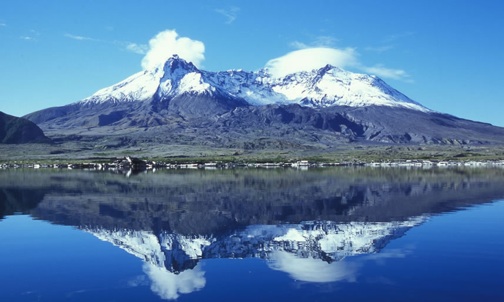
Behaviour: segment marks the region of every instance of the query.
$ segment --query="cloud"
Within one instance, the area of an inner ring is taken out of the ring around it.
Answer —
[[[32,41],[30,42],[38,41],[38,36],[39,38],[41,34],[37,31],[33,29],[29,31],[31,33],[28,35],[20,36],[19,38],[25,41]]]
[[[342,49],[322,47],[316,47],[297,50],[289,53],[281,57],[273,59],[267,62],[265,66],[274,77],[282,77],[289,74],[302,71],[309,71],[320,68],[328,64],[343,68],[358,65],[357,54],[354,48],[348,48]]]
[[[227,19],[226,24],[230,24],[234,22],[236,20],[238,12],[239,12],[240,8],[236,7],[232,7],[228,9],[215,9],[214,11],[226,17]]]
[[[6,23],[2,22],[0,22],[0,27],[5,27],[8,25]]]
[[[64,36],[71,39],[81,41],[95,41],[97,40],[89,37],[77,35],[75,35],[67,33]]]
[[[161,299],[172,300],[177,299],[182,294],[187,294],[192,292],[201,290],[206,285],[206,280],[204,276],[204,272],[198,266],[193,269],[184,271],[178,274],[172,273],[165,268],[156,266],[150,263],[144,263],[143,269],[151,281],[151,290],[158,295]]]
[[[407,81],[411,81],[409,74],[405,71],[401,69],[393,69],[385,67],[382,65],[377,65],[370,67],[362,66],[361,68],[364,72],[378,76],[378,77],[391,79]]]
[[[137,54],[141,54],[144,55],[146,54],[148,50],[148,46],[143,44],[132,43],[128,43],[126,46],[126,48],[127,50]]]
[[[282,77],[292,73],[303,71],[309,71],[321,68],[328,64],[345,69],[353,69],[378,76],[382,78],[412,82],[410,76],[405,70],[389,68],[379,64],[372,66],[368,66],[359,61],[360,56],[356,49],[350,47],[342,48],[315,46],[317,43],[321,45],[334,44],[337,40],[331,37],[326,36],[322,36],[311,44],[307,44],[297,41],[291,43],[291,47],[300,48],[285,55],[268,61],[265,66],[274,77]],[[385,51],[389,49],[381,49],[381,51]]]
[[[204,59],[205,46],[202,41],[193,40],[187,37],[179,37],[175,30],[166,30],[159,33],[149,41],[148,49],[141,63],[143,69],[153,69],[165,63],[168,58],[175,54],[197,66],[201,64]]]

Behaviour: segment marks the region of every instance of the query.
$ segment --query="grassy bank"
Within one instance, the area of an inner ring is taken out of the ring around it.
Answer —
[[[432,145],[412,146],[404,145],[384,146],[358,145],[350,144],[331,149],[319,150],[252,150],[217,148],[211,148],[203,146],[175,145],[140,145],[122,148],[106,149],[90,144],[71,143],[49,145],[43,144],[13,145],[0,144],[0,163],[11,162],[27,163],[36,161],[43,163],[65,163],[70,161],[74,163],[93,162],[107,162],[114,158],[128,156],[157,161],[167,161],[175,163],[185,163],[190,162],[199,163],[216,161],[221,162],[291,162],[299,160],[308,160],[312,162],[378,162],[403,160],[466,161],[504,160],[504,146],[448,146]]]

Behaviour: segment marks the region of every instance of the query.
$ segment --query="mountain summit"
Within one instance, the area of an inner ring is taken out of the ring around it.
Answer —
[[[124,144],[134,144],[139,141],[167,144],[183,144],[218,147],[251,149],[264,148],[293,148],[324,149],[350,142],[428,144],[499,144],[504,142],[504,129],[490,125],[466,120],[433,111],[412,100],[387,84],[376,76],[354,73],[329,65],[314,70],[295,73],[280,77],[273,77],[267,69],[251,72],[240,70],[213,72],[201,70],[192,64],[175,55],[167,60],[163,66],[137,73],[116,84],[98,91],[89,97],[69,105],[42,110],[25,116],[41,127],[49,136],[85,137],[92,139],[117,137]]]

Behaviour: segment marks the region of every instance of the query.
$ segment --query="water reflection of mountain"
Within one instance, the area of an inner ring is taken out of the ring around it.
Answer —
[[[200,259],[211,258],[258,258],[274,260],[282,254],[286,253],[295,258],[302,258],[316,259],[329,263],[341,260],[345,257],[378,252],[391,240],[400,237],[409,229],[423,222],[425,217],[414,217],[405,221],[387,222],[362,222],[340,223],[328,221],[308,221],[297,224],[267,225],[252,225],[243,229],[233,230],[225,235],[185,235],[163,231],[157,233],[153,231],[138,231],[127,229],[112,229],[81,227],[86,231],[91,233],[101,240],[109,242],[157,267],[164,267],[173,272],[178,273],[195,267]]]
[[[397,169],[325,169],[308,171],[282,170],[166,171],[154,174],[143,174],[130,178],[112,174],[80,171],[27,171],[13,170],[0,172],[0,192],[2,215],[18,211],[29,211],[35,216],[57,223],[69,225],[161,232],[172,232],[184,235],[215,235],[228,233],[230,229],[237,229],[252,225],[270,225],[311,221],[325,221],[342,222],[361,221],[380,222],[401,221],[408,218],[450,210],[472,204],[485,202],[504,196],[504,173],[503,169],[465,170],[418,170],[408,171]]]
[[[422,170],[339,168],[306,171],[286,170],[164,171],[153,174],[140,174],[130,178],[116,174],[80,171],[30,171],[16,170],[0,171],[0,217],[18,212],[27,213],[37,218],[59,224],[75,226],[144,260],[144,271],[151,281],[151,289],[163,298],[176,299],[180,294],[202,289],[205,285],[204,271],[197,265],[201,258],[244,258],[253,257],[266,259],[272,269],[284,271],[296,279],[311,282],[327,282],[354,278],[357,268],[342,259],[349,256],[377,253],[393,239],[403,236],[406,231],[424,222],[429,215],[487,202],[504,197],[504,169],[462,170]]]

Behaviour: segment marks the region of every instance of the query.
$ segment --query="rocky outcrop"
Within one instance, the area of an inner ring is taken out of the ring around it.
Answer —
[[[0,143],[9,144],[37,143],[51,143],[51,140],[45,136],[42,130],[35,124],[27,119],[15,117],[4,113],[0,111]]]

